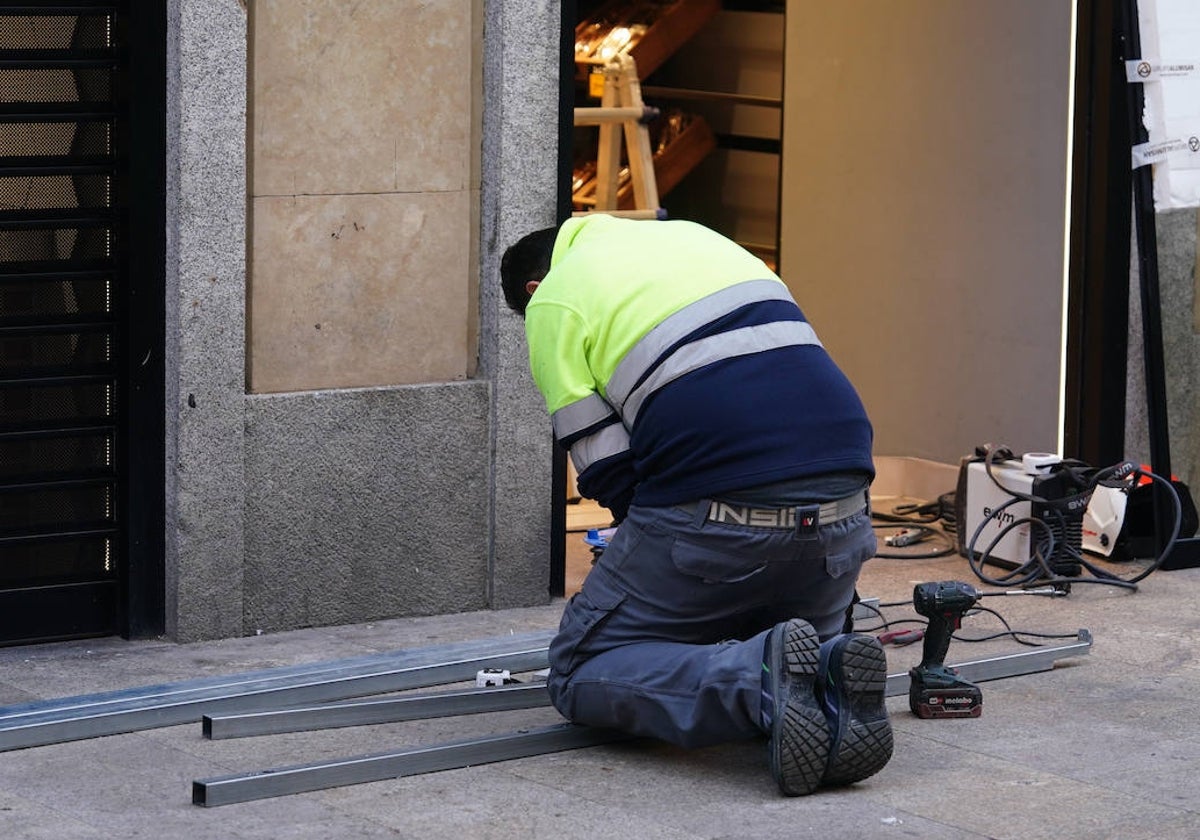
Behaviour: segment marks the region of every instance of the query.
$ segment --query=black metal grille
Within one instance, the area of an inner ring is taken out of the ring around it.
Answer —
[[[117,34],[118,3],[53,4],[32,2],[0,8],[0,598],[21,624],[0,614],[0,643],[116,633],[121,545],[122,454],[119,449],[122,402],[122,268],[117,245],[125,236],[117,187],[122,170],[120,86],[124,51]],[[46,617],[38,602],[60,614]]]

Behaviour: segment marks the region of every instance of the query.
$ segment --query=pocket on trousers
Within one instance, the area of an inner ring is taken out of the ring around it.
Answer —
[[[574,595],[565,609],[559,631],[550,644],[549,653],[550,666],[563,675],[571,673],[584,661],[602,650],[595,645],[597,635],[608,619],[626,598],[626,594],[615,588],[608,587],[596,588],[596,592],[590,592],[585,589]]]
[[[682,574],[701,579],[704,583],[737,583],[748,579],[761,572],[767,565],[768,559],[759,551],[731,552],[708,544],[677,538],[671,546],[671,559],[676,569]]]
[[[825,562],[826,572],[830,578],[838,578],[849,572],[857,573],[862,564],[875,555],[878,545],[874,529],[869,526],[857,528],[835,542],[831,550],[827,552]]]

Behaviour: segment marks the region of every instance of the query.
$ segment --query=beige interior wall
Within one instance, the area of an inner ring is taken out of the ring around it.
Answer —
[[[903,3],[845,0],[835,3],[789,3],[785,68],[780,270],[824,342],[860,390],[876,426],[876,453],[953,461],[983,442],[1006,442],[1017,451],[1054,450],[1058,444],[1072,0],[909,0]]]
[[[247,379],[253,393],[449,381],[469,377],[476,361],[479,166],[480,0],[371,0],[350,4],[334,0],[260,0],[251,5],[250,187],[251,191]]]

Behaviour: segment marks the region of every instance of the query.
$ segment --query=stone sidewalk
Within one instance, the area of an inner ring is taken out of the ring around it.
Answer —
[[[882,773],[855,786],[794,800],[778,797],[766,767],[764,741],[691,751],[638,741],[216,807],[198,807],[191,802],[192,781],[237,773],[360,756],[553,724],[561,719],[549,708],[225,740],[205,740],[197,722],[0,753],[0,836],[8,838],[413,838],[602,838],[683,840],[697,838],[1150,838],[1168,840],[1200,837],[1200,733],[1192,720],[1200,682],[1200,569],[1155,573],[1134,593],[1078,584],[1068,598],[991,598],[983,601],[1019,630],[1070,636],[1086,627],[1096,640],[1089,654],[1062,660],[1052,671],[984,683],[985,710],[979,719],[928,721],[912,717],[902,696],[889,699],[896,739],[896,756]],[[0,649],[0,705],[80,695],[552,630],[562,604],[544,607],[387,621],[185,645],[111,639]],[[878,598],[889,620],[914,617],[906,604],[919,580],[973,579],[960,557],[925,561],[873,560],[859,587],[865,597]],[[979,644],[952,643],[950,662],[1028,650],[1005,638]],[[983,612],[966,619],[963,635],[984,636],[1003,630],[1000,620]],[[890,673],[901,673],[920,657],[920,645],[888,649]]]

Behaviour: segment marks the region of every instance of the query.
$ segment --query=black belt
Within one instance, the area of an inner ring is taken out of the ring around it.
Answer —
[[[861,491],[850,496],[834,501],[782,507],[759,507],[720,501],[704,501],[691,505],[680,505],[681,509],[697,514],[701,505],[709,505],[705,518],[709,521],[755,527],[804,531],[847,519],[867,509],[868,505],[867,491]]]

